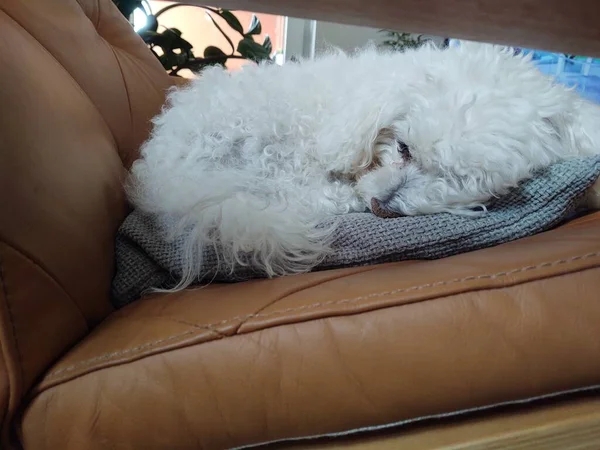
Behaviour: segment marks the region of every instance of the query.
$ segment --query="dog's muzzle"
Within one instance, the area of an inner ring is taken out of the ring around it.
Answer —
[[[381,201],[375,198],[371,198],[371,212],[378,217],[386,219],[402,217],[404,215],[397,212],[391,211],[382,206]]]

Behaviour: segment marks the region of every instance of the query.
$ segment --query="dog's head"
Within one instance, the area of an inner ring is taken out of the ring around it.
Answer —
[[[429,47],[395,56],[402,67],[398,80],[397,103],[389,107],[394,109],[393,119],[380,130],[372,146],[378,165],[358,178],[357,189],[368,205],[374,199],[383,209],[406,215],[426,214],[444,211],[461,214],[476,214],[484,209],[490,199],[503,194],[537,169],[566,156],[596,152],[594,145],[600,145],[600,109],[539,72],[527,56],[517,55],[510,49],[490,45],[466,43],[459,47],[442,50]]]

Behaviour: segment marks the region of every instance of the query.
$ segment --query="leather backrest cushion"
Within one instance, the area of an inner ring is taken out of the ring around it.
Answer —
[[[72,346],[111,312],[109,296],[113,268],[114,236],[128,209],[121,184],[127,168],[136,156],[138,147],[148,134],[151,117],[160,111],[167,89],[173,82],[110,0],[11,0],[0,2],[0,337],[2,355],[0,359],[0,385],[5,387],[0,394],[1,439],[5,444],[10,417],[15,413],[24,394],[49,364]]]
[[[164,91],[171,83],[169,77],[110,0],[17,0],[0,4],[0,137],[1,141],[0,164],[0,239],[40,267],[56,282],[81,311],[86,320],[95,323],[109,313],[108,296],[113,264],[113,240],[115,232],[126,212],[122,183],[125,169],[135,157],[137,149],[149,131],[149,119],[158,112],[164,100]]]

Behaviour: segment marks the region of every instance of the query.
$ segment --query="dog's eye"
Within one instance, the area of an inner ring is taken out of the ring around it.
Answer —
[[[410,150],[407,144],[401,141],[397,141],[397,148],[400,155],[402,156],[403,160],[407,161],[411,159],[411,155]]]

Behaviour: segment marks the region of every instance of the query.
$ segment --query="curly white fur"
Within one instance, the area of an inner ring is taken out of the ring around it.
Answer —
[[[248,264],[270,276],[307,271],[329,252],[328,239],[334,226],[319,226],[331,216],[368,209],[372,198],[378,199],[386,208],[410,215],[446,211],[468,215],[531,174],[536,169],[566,157],[597,153],[600,142],[600,109],[539,72],[527,57],[515,56],[511,49],[467,42],[460,47],[441,50],[432,46],[402,53],[383,53],[371,48],[353,56],[334,52],[314,61],[278,66],[251,66],[233,74],[218,68],[208,69],[188,86],[170,92],[165,110],[155,118],[152,136],[143,146],[140,159],[133,165],[128,192],[136,207],[159,216],[172,237],[186,235],[185,275],[179,286],[185,287],[199,275],[201,248],[214,245],[226,269]]]

